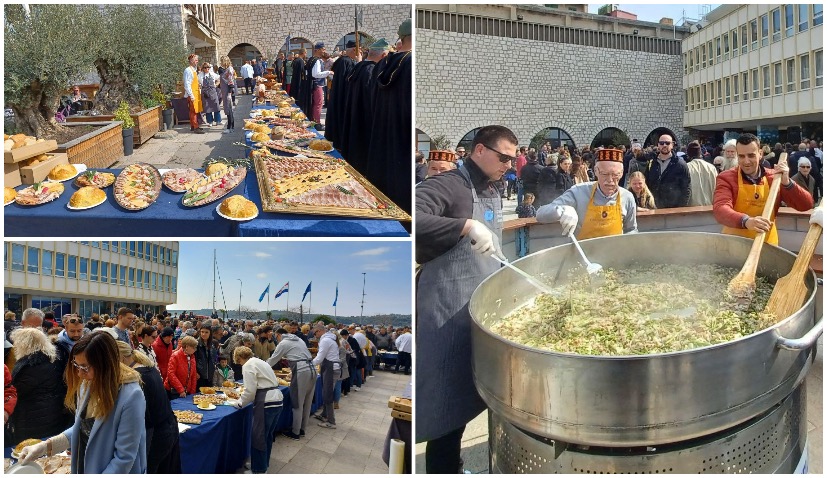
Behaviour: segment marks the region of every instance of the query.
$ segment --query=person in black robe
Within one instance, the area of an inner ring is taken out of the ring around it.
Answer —
[[[296,101],[296,105],[304,111],[305,108],[302,102],[302,92],[301,90],[303,83],[305,68],[306,49],[300,49],[297,57],[292,61],[291,95]]]
[[[390,46],[384,39],[380,39],[369,47],[367,59],[357,64],[347,78],[347,96],[345,104],[345,116],[342,122],[341,140],[338,148],[343,157],[359,172],[365,176],[370,139],[374,103],[375,79],[373,73],[377,64],[386,57]]]
[[[412,141],[413,131],[411,118],[412,108],[412,54],[411,19],[401,24],[398,32],[401,41],[397,52],[389,55],[376,68],[382,68],[377,77],[373,121],[366,172],[366,178],[403,210],[410,213],[412,204],[411,193],[413,178],[413,170],[410,166],[412,161],[413,149]]]
[[[329,94],[325,126],[325,138],[333,143],[334,147],[339,148],[341,143],[341,133],[347,113],[346,106],[347,92],[347,81],[348,77],[356,65],[361,60],[360,56],[356,50],[356,42],[351,40],[347,42],[345,53],[334,62],[331,68],[334,74]]]

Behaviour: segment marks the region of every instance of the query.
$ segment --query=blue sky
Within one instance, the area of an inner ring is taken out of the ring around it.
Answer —
[[[684,15],[688,18],[693,19],[699,19],[701,15],[698,8],[702,5],[707,6],[706,12],[710,11],[721,4],[618,4],[618,9],[624,11],[631,13],[636,14],[641,21],[657,22],[664,17],[670,17],[677,24]],[[603,4],[589,4],[588,12],[597,14],[599,9]]]
[[[312,279],[312,313],[334,314],[333,305],[337,281],[339,286],[338,315],[359,315],[362,289],[362,272],[366,272],[365,315],[391,313],[408,314],[412,312],[411,299],[412,259],[410,242],[324,242],[316,241],[294,242],[189,242],[181,241],[179,257],[178,302],[167,307],[172,310],[210,308],[212,303],[213,277],[213,249],[216,249],[217,261],[227,309],[238,309],[240,278],[243,282],[241,304],[257,310],[266,310],[268,300],[258,303],[259,296],[270,283],[270,308],[284,310],[287,294],[274,301],[274,295],[286,282],[290,282],[289,305],[291,309],[299,305],[303,292]],[[224,308],[220,285],[216,285],[216,308]],[[304,301],[305,311],[311,304],[309,295]]]

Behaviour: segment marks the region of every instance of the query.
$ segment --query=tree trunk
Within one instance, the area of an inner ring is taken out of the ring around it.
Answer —
[[[22,133],[39,138],[51,138],[63,130],[65,127],[58,124],[54,119],[54,115],[44,115],[41,108],[21,108],[15,105],[11,105],[15,115],[15,123]]]
[[[121,68],[111,65],[107,62],[99,60],[94,63],[101,79],[100,88],[95,98],[95,108],[105,114],[113,114],[118,107],[121,101],[126,101],[129,105],[134,105],[138,104],[140,99],[127,78],[124,76]]]

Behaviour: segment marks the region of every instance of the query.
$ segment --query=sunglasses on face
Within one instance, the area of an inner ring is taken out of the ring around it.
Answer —
[[[668,145],[672,144],[671,141],[659,141],[658,144],[661,145]]]
[[[810,166],[799,166],[800,169],[809,169],[812,167]]]
[[[84,373],[88,373],[90,369],[90,366],[86,365],[81,365],[77,363],[73,358],[72,361],[72,365],[79,371]]]
[[[485,144],[481,143],[479,144],[481,144],[486,148],[495,153],[499,156],[499,161],[502,163],[508,163],[509,161],[516,160],[516,157],[507,155],[498,151],[495,149]]]

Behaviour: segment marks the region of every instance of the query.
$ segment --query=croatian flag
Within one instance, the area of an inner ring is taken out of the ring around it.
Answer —
[[[338,298],[338,283],[336,287],[335,297],[334,299],[333,306],[336,307]]]
[[[287,282],[276,294],[274,298],[275,299],[279,298],[280,296],[289,291],[289,282]]]
[[[262,293],[258,301],[261,302],[262,302],[264,298],[269,292],[269,285],[271,284],[268,284],[268,285],[264,291]]]
[[[304,292],[302,299],[302,303],[309,292],[311,292],[311,289],[312,281],[311,281]]]

